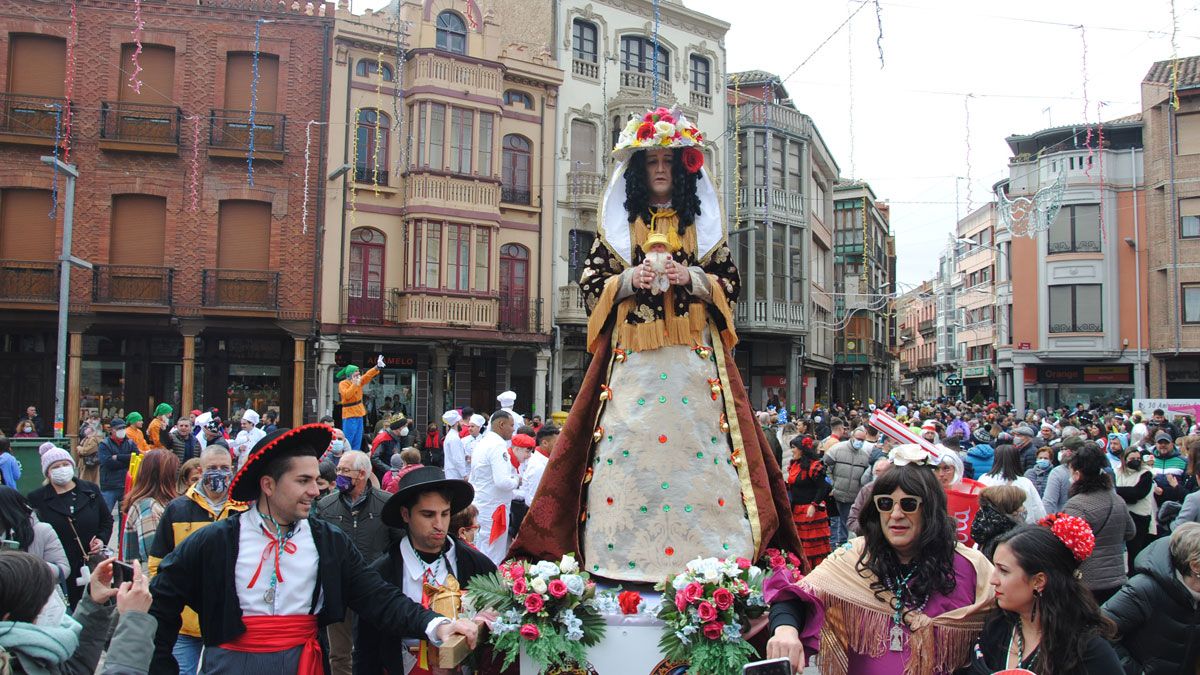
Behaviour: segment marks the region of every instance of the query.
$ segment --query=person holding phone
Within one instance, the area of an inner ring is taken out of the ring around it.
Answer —
[[[30,492],[27,496],[40,521],[53,527],[64,547],[70,568],[66,586],[69,603],[72,607],[79,601],[92,571],[88,566],[89,558],[100,553],[112,534],[113,522],[111,511],[106,504],[97,485],[75,477],[74,463],[69,452],[45,442],[40,450],[42,474],[49,480],[47,484]]]
[[[797,671],[820,646],[822,658],[842,665],[844,672],[866,675],[912,672],[924,674],[948,674],[969,662],[972,648],[993,605],[992,564],[979,552],[956,541],[955,522],[947,510],[946,496],[933,470],[938,463],[919,445],[902,445],[893,450],[890,457],[894,467],[874,481],[871,496],[859,517],[863,535],[838,550],[798,583],[779,573],[768,578],[763,589],[771,608],[767,658],[788,658]],[[835,620],[826,621],[827,608],[836,608]]]

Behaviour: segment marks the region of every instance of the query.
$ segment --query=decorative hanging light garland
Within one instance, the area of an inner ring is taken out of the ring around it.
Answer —
[[[741,227],[741,147],[742,142],[741,129],[741,108],[740,76],[735,74],[732,78],[734,87],[735,111],[734,118],[734,180],[733,184],[734,194],[734,221],[735,227]]]
[[[1083,122],[1086,126],[1086,131],[1084,147],[1087,149],[1088,153],[1084,162],[1085,177],[1091,178],[1091,169],[1094,153],[1094,147],[1092,142],[1094,130],[1089,121],[1090,103],[1088,95],[1089,84],[1088,65],[1088,47],[1085,27],[1080,24],[1079,28],[1081,40],[1081,72],[1083,107]]]
[[[187,118],[192,124],[192,152],[190,160],[189,195],[191,212],[196,212],[199,207],[199,181],[200,163],[199,158],[201,138],[201,115],[192,115]]]
[[[355,178],[356,168],[352,165],[350,172],[350,179],[346,182],[349,192],[348,198],[350,226],[352,231],[356,226],[356,187]],[[357,129],[351,134],[352,142],[352,160],[356,166],[358,157],[359,143]],[[361,113],[362,108],[358,108],[353,111],[353,119],[357,121]]]
[[[65,84],[64,88],[65,102],[63,114],[63,161],[69,163],[72,137],[72,119],[73,107],[72,102],[76,71],[75,52],[78,36],[77,2],[72,0],[70,4],[70,17],[71,21],[66,42]]]
[[[307,223],[309,212],[309,198],[311,175],[311,157],[312,129],[314,125],[322,125],[327,123],[311,120],[306,124],[306,140],[304,158],[305,156],[305,166],[303,186],[302,223],[302,233],[307,235]]]
[[[143,69],[140,65],[140,56],[143,50],[141,40],[141,35],[145,25],[141,11],[141,0],[134,0],[134,21],[135,27],[131,34],[134,40],[135,48],[131,56],[131,61],[133,65],[133,71],[128,79],[130,86],[136,93],[140,93],[142,82],[139,77]]]
[[[1170,102],[1173,110],[1178,111],[1180,107],[1180,101],[1178,95],[1179,67],[1177,35],[1178,31],[1178,24],[1175,0],[1170,0],[1171,29],[1170,42],[1172,52],[1171,57],[1170,86]]]
[[[1104,101],[1097,101],[1097,132],[1099,187],[1099,227],[1102,249],[1107,251],[1107,236],[1105,224],[1105,194],[1106,190],[1104,166],[1104,153],[1105,155],[1102,109],[1104,105]]]
[[[652,107],[656,109],[658,106],[660,87],[660,70],[659,65],[660,43],[659,38],[661,17],[660,6],[660,0],[653,0],[654,25],[653,30],[653,70],[652,93]]]
[[[384,53],[381,48],[377,55],[375,118],[375,128],[374,141],[372,145],[372,182],[374,195],[379,196],[379,156],[381,140],[381,133],[383,129],[381,122],[383,73],[383,59]]]
[[[877,46],[881,69],[885,67],[884,53],[882,45],[883,34],[882,15],[880,0],[874,0],[874,5],[877,21]]]
[[[58,183],[58,162],[61,138],[62,120],[62,104],[53,104],[55,123],[55,136],[52,154],[54,161],[52,167],[51,204],[50,210],[48,214],[50,220],[55,221],[57,217]]]
[[[973,205],[972,174],[970,114],[969,101],[975,95],[967,93],[964,97],[965,131],[965,144],[966,174],[967,188],[966,192],[967,204],[967,212],[970,213]]]
[[[265,19],[258,19],[255,24],[254,45],[252,61],[251,97],[248,123],[249,129],[248,136],[247,159],[248,183],[252,188],[254,184],[254,169],[253,165],[255,148],[255,140],[258,85],[260,77],[260,68],[261,26],[271,21]]]

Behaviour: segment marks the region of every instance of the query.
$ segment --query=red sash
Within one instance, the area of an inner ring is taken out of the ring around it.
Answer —
[[[492,526],[489,535],[488,543],[491,544],[504,535],[508,528],[506,506],[502,504],[495,509],[492,515]]]
[[[253,616],[243,617],[247,630],[235,639],[219,646],[227,650],[246,653],[273,653],[303,646],[296,675],[323,675],[323,663],[322,652],[317,635],[317,615],[288,615],[286,616]]]

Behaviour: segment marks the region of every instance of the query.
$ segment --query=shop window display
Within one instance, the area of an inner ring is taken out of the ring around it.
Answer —
[[[80,382],[80,419],[85,419],[91,415],[98,415],[103,419],[125,415],[125,398],[124,394],[125,374],[125,363],[117,361],[83,361],[81,365]]]
[[[268,365],[230,364],[225,410],[231,415],[238,415],[247,408],[253,409],[261,415],[269,411],[279,412],[281,405],[281,367]]]

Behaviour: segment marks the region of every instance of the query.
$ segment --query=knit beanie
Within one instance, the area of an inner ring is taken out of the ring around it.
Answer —
[[[39,448],[42,475],[46,477],[49,467],[53,464],[62,460],[72,461],[71,455],[65,450],[55,445],[51,442],[44,442]]]

